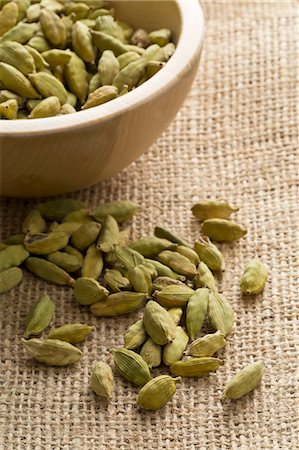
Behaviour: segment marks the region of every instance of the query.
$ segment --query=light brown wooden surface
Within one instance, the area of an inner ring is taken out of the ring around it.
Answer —
[[[198,0],[136,1],[112,1],[117,16],[135,25],[150,30],[164,26],[171,29],[177,42],[177,50],[163,70],[139,88],[120,98],[101,106],[66,116],[26,121],[0,121],[0,146],[1,196],[31,197],[62,194],[92,185],[117,173],[141,155],[158,137],[167,127],[179,109],[189,90],[195,76],[199,60],[203,34],[203,18]]]

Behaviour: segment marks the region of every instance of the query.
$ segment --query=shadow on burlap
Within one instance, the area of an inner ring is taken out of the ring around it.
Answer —
[[[296,382],[297,287],[296,248],[296,219],[298,168],[296,161],[298,142],[295,81],[298,58],[295,51],[298,27],[298,11],[295,2],[221,2],[205,1],[204,5],[207,21],[207,29],[199,73],[191,93],[177,117],[167,131],[145,155],[119,175],[95,187],[73,195],[91,206],[113,199],[132,199],[142,206],[133,224],[132,238],[152,233],[155,224],[164,224],[189,239],[195,239],[199,234],[199,226],[192,217],[190,207],[197,199],[223,198],[241,207],[235,218],[249,229],[246,238],[234,244],[221,246],[226,258],[227,269],[219,284],[219,289],[233,305],[236,317],[234,330],[220,356],[224,362],[217,372],[202,379],[184,379],[178,386],[174,399],[162,411],[149,413],[141,412],[136,405],[137,388],[117,376],[113,401],[108,405],[99,401],[90,390],[89,382],[93,361],[100,359],[112,363],[110,348],[122,345],[125,329],[141,315],[141,311],[115,320],[95,318],[73,301],[71,290],[50,285],[27,274],[21,285],[1,298],[1,370],[0,449],[87,450],[173,449],[177,450],[262,449],[298,449],[295,399],[298,393]],[[80,363],[68,368],[47,368],[28,359],[20,346],[25,317],[32,302],[46,290],[56,302],[55,326],[67,322],[83,322],[95,325],[97,330],[82,347],[84,355]],[[262,358],[267,369],[261,387],[237,402],[220,403],[220,397],[225,384],[231,376],[249,362]],[[246,262],[257,255],[269,266],[270,276],[264,293],[253,298],[241,298],[238,285],[242,268]],[[1,229],[4,237],[18,231],[25,211],[33,202],[17,200],[2,200]]]

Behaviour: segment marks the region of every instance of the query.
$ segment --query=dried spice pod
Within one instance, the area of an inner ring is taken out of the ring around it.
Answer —
[[[217,271],[219,270],[224,271],[225,267],[224,259],[220,251],[209,239],[205,240],[201,239],[200,241],[195,241],[194,248],[200,259],[202,261],[212,270]]]
[[[213,356],[217,351],[221,349],[226,345],[226,341],[224,335],[221,331],[216,331],[218,332],[212,334],[208,334],[201,338],[197,339],[190,344],[186,350],[185,354],[197,357],[206,357]]]
[[[54,302],[50,298],[46,293],[38,300],[33,304],[26,319],[26,326],[24,335],[26,339],[32,335],[37,335],[41,334],[44,329],[48,327],[52,320],[54,314],[55,306]]]
[[[162,375],[157,377],[156,377],[149,381],[143,386],[139,392],[137,399],[137,405],[141,408],[148,410],[156,410],[160,409],[168,403],[172,398],[176,392],[176,384],[180,379],[180,377],[174,378],[167,375]]]
[[[172,318],[164,308],[156,302],[150,300],[145,307],[143,320],[146,331],[156,344],[164,345],[170,342],[174,339],[176,331],[176,326]]]
[[[56,339],[68,342],[72,344],[82,343],[94,329],[94,327],[79,323],[74,323],[72,324],[66,324],[52,330],[50,332],[47,336],[47,339]]]
[[[27,234],[27,233],[32,235],[39,234],[45,232],[46,228],[46,223],[40,213],[37,209],[32,209],[27,215],[24,220],[22,224],[22,229],[23,233]]]
[[[46,255],[52,253],[65,247],[68,243],[70,237],[69,233],[58,231],[53,231],[49,233],[42,233],[31,236],[30,234],[25,237],[24,246],[28,252],[38,255]]]
[[[72,234],[71,241],[72,245],[80,251],[84,250],[90,246],[97,240],[101,227],[100,223],[95,222],[91,222],[89,223],[85,223]]]
[[[206,375],[212,372],[217,370],[222,363],[219,359],[211,357],[203,357],[201,358],[193,358],[183,361],[177,361],[170,366],[170,371],[173,375],[185,377],[201,377]]]
[[[267,280],[268,274],[267,267],[266,269],[265,265],[260,261],[256,259],[249,262],[244,269],[241,279],[240,284],[240,288],[243,293],[252,294],[257,294],[261,292],[264,288]]]
[[[215,291],[210,291],[209,295],[208,310],[208,317],[211,324],[215,329],[221,331],[226,337],[231,331],[233,326],[234,318],[233,310],[231,306],[225,298]]]
[[[200,261],[200,262],[197,268],[197,272],[193,280],[193,281],[195,288],[199,288],[204,287],[208,288],[211,290],[216,290],[216,285],[215,280],[213,274],[204,262]]]
[[[108,296],[106,300],[91,305],[91,311],[95,316],[102,317],[110,317],[117,316],[130,313],[138,309],[146,298],[146,294],[124,291],[120,291],[122,292],[115,293]]]
[[[189,300],[194,293],[194,290],[185,285],[171,285],[166,287],[159,291],[155,291],[153,295],[160,304],[164,307],[168,308],[180,306],[186,306]]]
[[[139,239],[130,243],[129,247],[143,255],[145,257],[150,258],[154,257],[164,250],[173,249],[173,250],[177,248],[177,245],[166,239],[164,239],[153,236],[154,237],[148,237]]]
[[[172,365],[175,362],[181,359],[186,348],[189,340],[188,336],[182,327],[178,326],[176,329],[176,333],[174,338],[172,342],[165,345],[163,349],[163,363],[168,366]]]
[[[174,251],[166,250],[162,252],[157,256],[158,261],[170,267],[174,271],[180,274],[185,276],[190,279],[193,279],[196,274],[196,266],[192,263],[191,263],[189,259],[182,255]]]
[[[15,287],[21,282],[23,277],[23,273],[21,269],[17,267],[12,267],[0,272],[0,294],[2,294],[8,292]]]
[[[38,361],[50,366],[64,366],[75,363],[80,360],[82,356],[82,352],[71,344],[67,342],[54,339],[46,339],[42,340],[40,339],[34,338],[29,340],[21,339],[22,344],[29,355]]]
[[[0,272],[4,272],[3,271],[8,269],[11,267],[15,267],[21,265],[29,256],[29,252],[25,249],[23,245],[9,245],[1,251],[0,256]]]
[[[105,363],[100,361],[94,365],[91,377],[91,386],[94,392],[99,396],[109,400],[112,398],[113,387],[114,383],[112,371],[109,365]]]
[[[201,221],[204,221],[208,219],[220,218],[221,219],[228,219],[233,212],[238,212],[239,208],[229,205],[227,202],[213,201],[205,201],[194,204],[192,208],[191,208],[193,215]]]
[[[244,367],[240,372],[236,374],[230,382],[226,386],[222,397],[222,401],[228,398],[236,400],[242,397],[250,392],[257,387],[260,383],[264,374],[265,370],[264,364],[260,361],[254,362]]]
[[[236,223],[225,219],[208,219],[203,223],[202,228],[202,233],[207,236],[211,239],[218,242],[227,241],[232,241],[237,240],[245,236],[247,232],[247,230]]]
[[[140,355],[148,365],[150,369],[154,367],[156,367],[160,366],[162,359],[162,346],[158,344],[156,344],[149,336],[144,343],[140,351]]]
[[[194,293],[189,299],[186,311],[186,327],[191,340],[194,340],[196,335],[202,327],[207,312],[209,300],[209,289],[205,288],[198,288]]]
[[[91,305],[95,303],[103,300],[107,298],[109,294],[109,291],[97,281],[95,279],[86,277],[81,277],[76,280],[74,287],[74,296],[78,303],[82,305]]]
[[[119,349],[113,349],[112,352],[114,357],[114,361],[117,369],[122,376],[129,381],[137,385],[143,385],[151,379],[150,371],[148,366],[144,360],[140,355],[136,353],[131,350],[124,348]]]
[[[143,344],[146,340],[147,338],[147,334],[142,319],[140,319],[129,327],[124,337],[124,347],[128,349],[133,349],[137,348]]]
[[[25,267],[31,272],[35,274],[39,277],[47,281],[50,281],[54,283],[59,285],[63,285],[74,286],[75,281],[66,271],[59,267],[55,264],[49,261],[36,257],[30,257],[25,261]]]
[[[116,220],[113,216],[108,215],[104,219],[102,223],[101,230],[98,239],[97,244],[97,248],[103,252],[108,253],[114,250],[115,245],[117,245],[119,241],[119,229],[118,224]]]

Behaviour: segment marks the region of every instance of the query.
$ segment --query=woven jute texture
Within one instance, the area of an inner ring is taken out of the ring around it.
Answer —
[[[226,271],[218,282],[219,289],[233,305],[236,318],[233,333],[229,336],[226,349],[219,354],[224,363],[217,372],[201,379],[183,379],[172,402],[159,412],[141,412],[136,405],[137,388],[116,375],[114,397],[110,404],[102,403],[92,392],[89,385],[92,366],[97,359],[113,364],[110,348],[122,346],[124,331],[141,315],[141,311],[116,319],[98,319],[91,316],[87,308],[79,307],[72,297],[72,290],[51,285],[28,274],[20,286],[1,297],[1,365],[0,450],[88,450],[173,449],[177,450],[262,449],[298,449],[297,432],[297,408],[298,386],[296,382],[297,354],[296,343],[298,302],[296,254],[296,230],[298,166],[296,162],[298,137],[296,104],[298,100],[295,83],[299,57],[295,51],[298,28],[298,10],[295,2],[221,2],[205,1],[204,5],[207,27],[199,73],[189,97],[169,129],[146,154],[119,175],[95,187],[72,195],[93,207],[101,202],[117,199],[130,199],[142,206],[133,222],[132,239],[152,233],[155,224],[163,224],[191,240],[199,236],[199,225],[189,209],[196,200],[210,198],[226,199],[241,208],[234,218],[248,228],[247,237],[233,244],[220,245],[226,259]],[[55,326],[69,322],[89,323],[96,327],[96,332],[82,345],[83,357],[79,363],[66,368],[48,368],[29,359],[20,346],[25,317],[32,303],[46,290],[56,303]],[[261,386],[239,401],[221,403],[220,398],[226,382],[245,365],[254,360],[263,360],[266,370]],[[269,268],[269,280],[263,293],[253,298],[244,298],[240,295],[239,281],[243,266],[253,257],[260,257]],[[25,212],[35,202],[16,200],[2,200],[1,229],[4,238],[18,231]],[[167,373],[166,367],[152,373]]]

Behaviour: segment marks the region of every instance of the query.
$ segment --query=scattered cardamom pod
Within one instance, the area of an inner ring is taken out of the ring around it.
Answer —
[[[103,220],[99,236],[97,243],[97,248],[103,252],[108,253],[114,250],[114,246],[118,244],[119,238],[119,229],[118,224],[116,220],[113,216],[107,215]]]
[[[0,294],[6,293],[15,287],[21,282],[23,277],[23,273],[21,269],[17,267],[11,267],[1,272],[0,273]]]
[[[188,302],[191,297],[194,293],[194,290],[185,285],[181,286],[182,285],[172,285],[164,287],[163,290],[155,291],[153,295],[158,302],[164,307],[168,308],[181,306],[185,306]]]
[[[56,284],[61,285],[68,285],[73,287],[76,281],[65,271],[52,262],[36,257],[28,257],[25,263],[25,267],[31,272],[35,274],[46,281],[50,281]]]
[[[34,235],[27,235],[25,238],[24,245],[27,251],[31,253],[38,255],[46,255],[57,251],[65,247],[68,243],[69,237],[69,233],[57,231],[53,231],[49,233],[42,233]]]
[[[192,263],[191,263],[189,259],[182,255],[174,251],[166,250],[158,254],[157,258],[159,262],[168,266],[177,273],[185,276],[189,279],[193,279],[196,274],[196,266]]]
[[[52,330],[50,332],[47,336],[47,339],[57,339],[61,341],[65,341],[73,344],[77,344],[83,342],[87,337],[95,328],[84,324],[76,323],[73,324],[66,324]]]
[[[186,314],[186,327],[192,342],[194,340],[197,334],[201,329],[207,312],[209,300],[209,289],[205,288],[198,288],[193,294],[190,298],[187,305]]]
[[[210,291],[209,295],[208,310],[208,314],[209,320],[211,324],[215,329],[221,331],[226,337],[230,333],[233,325],[234,320],[234,316],[232,308],[225,298],[215,291]]]
[[[233,378],[226,386],[223,395],[222,400],[229,398],[235,400],[240,398],[247,394],[257,387],[260,383],[262,379],[265,369],[264,364],[260,361],[254,362],[244,367],[240,372],[236,374]]]
[[[197,272],[193,280],[193,281],[195,288],[199,288],[204,287],[208,288],[211,290],[216,290],[216,286],[215,281],[213,274],[204,262],[200,261],[198,266],[197,268]]]
[[[103,362],[99,361],[94,366],[92,371],[91,380],[91,386],[94,392],[99,396],[109,400],[112,398],[113,388],[114,383],[112,371],[109,365]]]
[[[88,222],[90,223],[85,223],[81,225],[81,227],[72,234],[71,241],[72,245],[80,251],[84,250],[90,246],[97,240],[101,227],[102,226],[98,223],[94,222]]]
[[[156,344],[149,336],[144,343],[140,351],[140,355],[148,365],[150,369],[154,367],[156,367],[160,366],[162,359],[162,346],[158,344]]]
[[[225,268],[224,258],[219,250],[209,239],[206,241],[202,239],[201,241],[195,241],[194,248],[200,259],[202,261],[212,270],[216,271],[221,270],[222,272]]]
[[[213,357],[204,357],[200,358],[193,358],[183,361],[177,361],[173,363],[170,367],[170,371],[173,375],[185,377],[201,377],[206,375],[213,371],[216,371],[221,364],[221,360]]]
[[[126,291],[122,291],[109,295],[106,300],[96,303],[91,305],[91,312],[96,316],[102,317],[109,316],[117,316],[130,313],[138,309],[146,297],[146,295],[141,293],[131,292]]]
[[[145,257],[149,258],[154,257],[164,250],[171,249],[176,249],[177,245],[166,239],[162,239],[154,236],[155,237],[148,237],[137,240],[130,243],[129,247],[143,255]]]
[[[222,219],[228,219],[233,212],[236,212],[240,209],[232,206],[225,202],[213,201],[207,201],[203,202],[200,202],[192,206],[192,211],[193,215],[198,219],[203,222],[209,219],[219,218]]]
[[[182,327],[178,326],[176,329],[176,333],[174,338],[172,342],[165,345],[163,349],[163,363],[168,366],[172,365],[175,362],[181,359],[186,348],[189,340],[188,336]]]
[[[84,204],[80,201],[68,198],[59,199],[51,200],[41,203],[37,207],[43,218],[48,220],[61,222],[67,215],[75,211],[80,210],[84,208]]]
[[[113,349],[112,351],[114,358],[115,365],[120,374],[129,381],[137,385],[143,385],[151,379],[150,371],[148,366],[142,357],[138,354],[131,350],[124,348],[119,349]]]
[[[2,272],[7,269],[21,265],[29,256],[29,252],[25,249],[23,245],[9,245],[8,243],[7,247],[2,250],[0,254],[0,272]]]
[[[124,337],[124,347],[128,349],[133,349],[137,348],[143,344],[146,340],[147,338],[147,334],[142,319],[140,319],[129,327]]]
[[[145,270],[143,270],[141,266],[137,266],[130,268],[128,271],[128,278],[133,288],[136,292],[139,292],[147,294],[151,294],[152,290],[152,282],[150,274]]]
[[[83,277],[93,278],[96,280],[99,278],[102,272],[104,265],[103,257],[102,254],[101,250],[98,249],[95,244],[92,244],[87,250],[85,257],[84,256],[83,264],[81,272]]]
[[[112,202],[106,203],[99,206],[89,214],[97,221],[101,222],[105,216],[110,215],[114,217],[117,221],[120,224],[132,218],[138,209],[138,205],[130,201],[116,201]]]
[[[141,389],[138,394],[137,401],[137,405],[141,408],[148,410],[156,410],[160,409],[168,403],[172,398],[176,392],[176,382],[180,380],[179,376],[178,378],[173,378],[167,375],[163,375],[156,377],[146,383]]]
[[[247,234],[247,230],[235,223],[231,221],[224,219],[209,219],[203,222],[202,229],[202,233],[207,236],[211,239],[219,242],[226,241],[232,241],[237,240],[241,238]]]
[[[115,269],[107,269],[104,276],[104,280],[106,284],[112,292],[119,292],[122,290],[130,290],[132,287],[129,280],[125,277],[123,276],[119,270]]]
[[[50,298],[49,296],[45,294],[38,300],[33,304],[27,317],[26,322],[26,326],[24,335],[26,339],[32,335],[37,335],[41,334],[44,329],[48,327],[52,320],[54,314],[55,306],[54,302]]]
[[[64,366],[75,363],[80,360],[82,356],[82,352],[71,344],[67,342],[54,339],[40,339],[34,338],[29,340],[21,339],[22,344],[29,355],[38,361],[50,366]]]
[[[172,318],[164,308],[155,301],[150,300],[146,305],[144,312],[143,320],[146,331],[156,344],[164,345],[170,342],[174,339],[176,331],[176,326]]]
[[[107,298],[109,294],[109,291],[99,283],[99,282],[92,278],[84,277],[80,277],[75,281],[74,290],[74,296],[77,301],[82,305],[91,305]]]
[[[266,283],[268,274],[267,270],[265,266],[260,260],[254,259],[248,263],[244,269],[241,279],[240,284],[240,288],[243,293],[250,294],[257,294],[261,292],[264,288]]]
[[[22,224],[22,229],[23,233],[28,234],[34,235],[37,234],[44,233],[46,229],[46,223],[40,213],[37,209],[33,209],[35,210],[30,211],[26,217],[25,218]]]
[[[216,331],[218,332],[212,334],[208,334],[201,338],[197,339],[190,344],[186,350],[185,354],[197,357],[209,357],[214,355],[217,351],[221,349],[226,345],[226,341],[224,335],[221,331]]]

